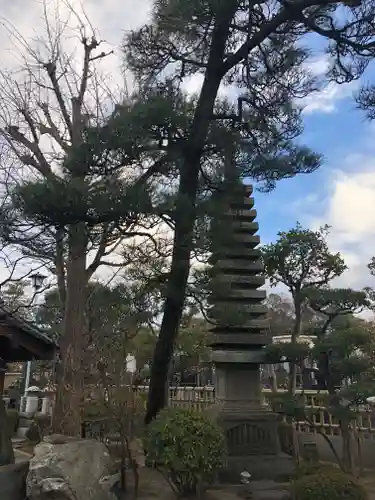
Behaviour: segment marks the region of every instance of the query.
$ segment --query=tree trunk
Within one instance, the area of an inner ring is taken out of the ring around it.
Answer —
[[[269,364],[268,366],[267,364],[270,387],[272,391],[272,392],[276,393],[278,389],[278,385],[276,373],[274,364]]]
[[[358,476],[361,477],[364,475],[363,459],[362,452],[362,440],[358,424],[358,422],[355,427],[354,432],[357,446],[357,450],[358,470]]]
[[[60,351],[61,361],[58,368],[59,376],[59,383],[57,390],[53,424],[54,432],[77,436],[81,434],[81,415],[83,392],[83,375],[85,368],[82,364],[86,338],[86,311],[87,289],[86,256],[87,247],[85,222],[70,226],[69,231],[68,242],[69,256],[67,264],[66,281],[66,295],[62,336],[60,344]]]
[[[207,135],[215,101],[222,78],[220,71],[223,61],[231,21],[237,9],[237,2],[227,1],[223,6],[220,14],[216,18],[205,77],[188,140],[183,152],[183,157],[175,215],[175,230],[171,268],[168,281],[162,322],[154,353],[151,371],[147,410],[144,423],[148,424],[166,404],[166,395],[165,386],[167,382],[168,370],[183,311],[187,282],[190,270],[190,255],[192,247],[192,239],[196,214],[196,201],[199,179],[201,155]]]
[[[179,201],[176,210],[180,215],[176,222],[171,270],[168,281],[166,298],[163,317],[159,335],[155,348],[151,369],[147,411],[144,419],[147,425],[166,404],[166,387],[169,370],[169,366],[173,353],[174,344],[177,336],[185,299],[185,291],[190,269],[190,255],[192,240],[192,233],[195,217],[194,207],[198,182],[198,175],[194,164],[190,170],[184,164],[184,170],[181,175],[179,190]],[[192,205],[187,210],[185,199]],[[185,216],[181,215],[185,211]]]
[[[298,342],[298,338],[301,332],[302,316],[302,304],[299,295],[299,291],[295,291],[293,298],[295,311],[295,319],[294,326],[291,338],[291,342],[294,346]],[[290,363],[289,386],[289,394],[294,395],[296,391],[296,383],[297,367],[297,363],[294,361]]]

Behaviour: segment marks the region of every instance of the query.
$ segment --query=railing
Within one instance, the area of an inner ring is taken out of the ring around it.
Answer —
[[[333,436],[341,434],[339,423],[326,409],[324,405],[324,401],[327,391],[303,390],[296,390],[297,394],[303,394],[306,402],[305,407],[314,410],[311,419],[311,423],[304,421],[300,421],[296,422],[296,429],[301,432],[322,433]],[[169,405],[175,407],[185,407],[192,408],[198,411],[203,411],[211,407],[215,402],[215,392],[214,387],[210,386],[206,387],[169,387]],[[356,419],[353,423],[357,431],[363,439],[375,439],[375,411],[364,409],[356,415]],[[138,386],[136,390],[148,392],[148,386]],[[271,389],[263,389],[263,393],[266,398],[268,394],[272,394]],[[285,393],[287,390],[279,390],[278,393]]]
[[[314,410],[311,419],[311,423],[304,421],[296,422],[296,429],[301,432],[310,432],[314,433],[321,432],[332,436],[341,434],[338,420],[333,417],[324,407],[325,391],[304,390],[303,393],[305,399],[306,407]],[[185,386],[187,387],[169,387],[169,404],[173,407],[180,407],[191,408],[199,411],[203,411],[210,408],[215,402],[215,390],[213,386],[199,387]],[[360,436],[364,439],[375,439],[375,412],[365,408],[356,415],[356,419],[353,424]],[[148,392],[148,386],[137,386],[136,390],[142,393]],[[263,393],[266,399],[267,395],[273,392],[269,389],[264,389]],[[279,390],[278,393],[285,393],[285,390]],[[297,390],[297,394],[302,394],[301,390]]]
[[[215,390],[213,386],[200,387],[186,386],[179,387],[169,387],[169,402],[170,406],[191,407],[198,410],[203,410],[215,403]],[[303,392],[306,402],[306,406],[317,408],[322,406],[326,392],[324,391],[319,392],[314,390],[304,390]],[[137,386],[136,390],[140,392],[148,392],[148,386]],[[269,389],[263,389],[263,393],[266,397],[273,392]],[[278,393],[285,393],[287,390],[279,390]],[[297,394],[301,394],[303,390],[296,390]]]

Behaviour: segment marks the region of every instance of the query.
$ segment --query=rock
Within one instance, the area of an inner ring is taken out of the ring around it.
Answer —
[[[104,477],[100,480],[100,486],[104,496],[108,491],[108,500],[117,500],[121,497],[122,493],[119,485],[121,480],[120,473],[117,473],[112,475]]]
[[[58,435],[49,436],[34,449],[34,456],[30,461],[29,472],[27,476],[27,494],[29,500],[42,500],[46,498],[52,498],[58,494],[60,499],[73,500],[114,500],[115,498],[110,490],[116,481],[110,477],[112,462],[105,445],[97,441],[69,438]]]
[[[5,465],[0,467],[0,500],[24,500],[26,496],[26,478],[29,467],[29,462],[27,460],[13,464]]]
[[[53,434],[46,436],[43,441],[46,443],[53,444],[64,444],[72,442],[83,441],[79,439],[74,437],[57,434]]]

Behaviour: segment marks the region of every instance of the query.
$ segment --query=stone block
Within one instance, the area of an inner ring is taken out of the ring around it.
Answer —
[[[305,460],[312,463],[318,463],[319,461],[319,455],[318,450],[317,443],[312,441],[307,441],[302,444],[301,454],[304,459]]]

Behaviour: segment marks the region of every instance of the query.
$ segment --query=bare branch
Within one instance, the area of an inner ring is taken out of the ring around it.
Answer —
[[[56,62],[49,62],[44,64],[44,67],[51,81],[54,93],[59,104],[60,109],[66,125],[68,129],[71,139],[73,139],[73,130],[72,121],[69,114],[59,83],[56,73]]]
[[[39,106],[43,113],[48,123],[48,127],[42,123],[39,124],[39,128],[42,135],[45,134],[49,134],[59,145],[66,154],[69,149],[69,145],[64,139],[57,125],[53,121],[49,107],[47,103],[39,103]]]

